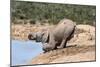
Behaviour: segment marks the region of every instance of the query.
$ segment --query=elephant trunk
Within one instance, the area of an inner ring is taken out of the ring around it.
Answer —
[[[35,40],[36,38],[34,34],[29,34],[28,37],[29,40]]]

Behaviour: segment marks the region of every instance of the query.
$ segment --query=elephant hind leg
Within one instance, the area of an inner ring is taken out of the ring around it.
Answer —
[[[62,41],[59,47],[58,45],[57,48],[65,48],[66,47],[67,39],[68,37],[65,36]]]
[[[61,46],[56,47],[59,48],[65,48],[66,46],[67,41],[71,39],[74,35],[75,28],[74,30],[73,28],[72,33],[70,30],[69,34],[70,32],[69,36],[68,33],[63,34],[65,35],[60,45]],[[67,36],[66,37],[66,35],[67,35]]]

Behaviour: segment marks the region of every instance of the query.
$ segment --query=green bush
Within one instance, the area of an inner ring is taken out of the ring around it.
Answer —
[[[48,21],[47,23],[54,24],[58,23],[61,19],[66,18],[70,19],[76,22],[78,23],[76,24],[89,24],[93,25],[93,22],[95,22],[96,16],[96,6],[81,5],[67,4],[47,3],[34,2],[30,2],[16,1],[12,0],[11,5],[12,21],[14,21],[16,19],[20,19],[24,20],[33,19],[34,21],[34,22],[38,20],[41,21],[49,20]],[[32,23],[31,21],[30,23]]]

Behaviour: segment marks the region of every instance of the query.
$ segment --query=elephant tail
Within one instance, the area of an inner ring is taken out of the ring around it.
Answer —
[[[74,27],[73,32],[75,33],[76,28],[77,30],[76,26],[76,22],[74,22]]]
[[[67,39],[69,40],[74,37],[75,32],[76,28],[76,25],[75,25],[71,33]]]
[[[76,22],[74,22],[74,27],[76,27]]]

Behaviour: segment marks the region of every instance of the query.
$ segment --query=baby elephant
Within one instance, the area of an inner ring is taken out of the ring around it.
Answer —
[[[42,42],[43,44],[43,49],[45,52],[56,49],[61,48],[65,48],[66,46],[67,41],[71,39],[73,37],[76,25],[74,22],[68,19],[64,19],[62,20],[55,26],[56,27],[47,31],[33,33],[29,34],[28,38],[30,39],[28,40],[36,40],[36,42]]]

